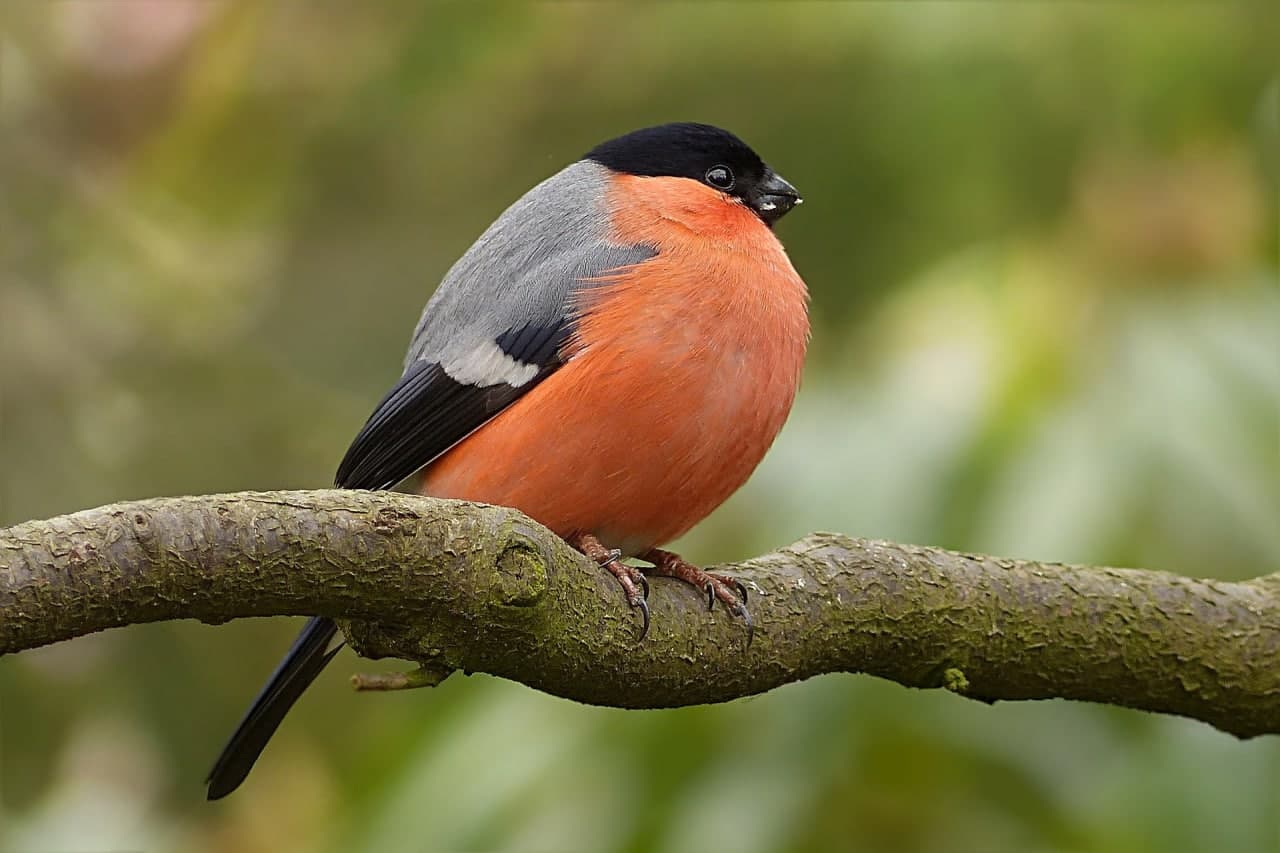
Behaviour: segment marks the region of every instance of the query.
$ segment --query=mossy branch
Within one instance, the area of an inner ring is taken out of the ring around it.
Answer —
[[[864,672],[915,687],[941,687],[981,701],[1066,697],[1194,717],[1241,737],[1280,731],[1280,576],[1236,583],[1192,579],[1155,571],[1094,568],[996,558],[818,533],[783,550],[723,569],[747,583],[758,631],[749,649],[742,624],[720,609],[709,614],[702,594],[677,582],[653,582],[651,635],[638,644],[636,616],[625,606],[615,581],[553,535],[514,510],[382,492],[316,491],[255,493],[146,500],[108,506],[0,530],[0,655],[113,627],[183,617],[217,624],[236,617],[318,614],[338,618],[356,650],[369,657],[396,656],[422,665],[405,684],[433,683],[452,670],[489,672],[573,700],[630,708],[677,706],[731,700],[826,672]],[[364,686],[396,687],[384,679]]]

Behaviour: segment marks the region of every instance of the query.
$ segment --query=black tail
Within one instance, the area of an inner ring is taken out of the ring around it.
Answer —
[[[336,624],[328,618],[317,617],[310,619],[251,706],[223,749],[207,778],[209,800],[216,800],[232,792],[241,784],[288,711],[341,647],[327,648],[338,630]]]

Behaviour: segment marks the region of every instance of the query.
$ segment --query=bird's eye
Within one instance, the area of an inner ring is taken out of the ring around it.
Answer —
[[[708,184],[723,191],[728,191],[732,189],[735,183],[735,178],[733,172],[728,166],[722,165],[716,165],[709,169],[705,175],[705,179]]]

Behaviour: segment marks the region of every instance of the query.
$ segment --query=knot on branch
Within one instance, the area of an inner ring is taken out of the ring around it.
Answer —
[[[498,556],[490,592],[494,604],[505,607],[530,608],[540,603],[546,594],[548,586],[547,566],[553,557],[538,543],[546,537],[536,537],[533,529],[516,518],[508,526],[508,535],[505,546]]]
[[[549,599],[551,584],[549,569],[559,560],[584,561],[557,537],[549,537],[543,529],[517,511],[480,506],[480,528],[465,530],[461,525],[449,525],[452,559],[440,563],[428,556],[426,572],[444,571],[449,582],[433,584],[435,600],[416,608],[400,608],[384,621],[366,618],[338,621],[351,646],[361,657],[412,659],[437,682],[450,672],[466,668],[465,659],[476,638],[458,635],[459,617],[482,633],[488,642],[508,642],[537,633],[555,606]],[[433,618],[438,607],[448,611],[448,616]],[[421,554],[440,556],[429,548],[417,551]]]

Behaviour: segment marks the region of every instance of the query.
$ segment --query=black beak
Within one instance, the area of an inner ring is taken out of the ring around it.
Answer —
[[[751,206],[764,221],[771,226],[794,207],[801,204],[803,200],[794,186],[771,170],[767,170],[751,201]]]

